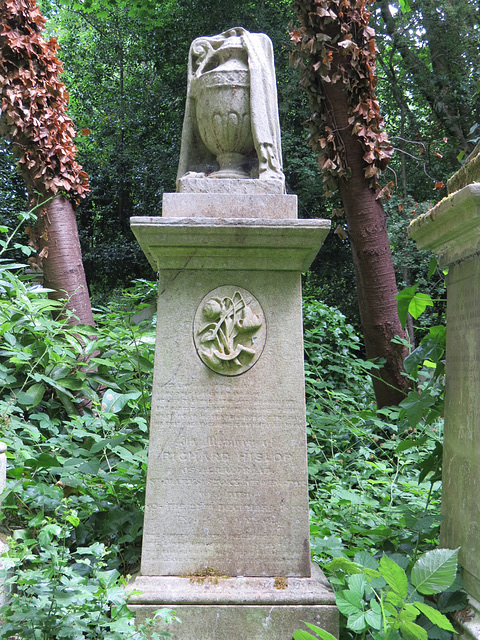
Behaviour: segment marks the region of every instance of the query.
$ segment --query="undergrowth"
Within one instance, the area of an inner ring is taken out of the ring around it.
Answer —
[[[4,560],[9,570],[10,600],[0,611],[4,619],[0,638],[18,637],[48,640],[55,638],[143,638],[147,629],[134,628],[123,588],[128,575],[136,571],[140,560],[156,316],[135,324],[139,308],[150,305],[155,285],[140,279],[115,302],[95,311],[96,328],[68,324],[68,319],[52,319],[59,303],[48,300],[47,291],[34,284],[21,261],[8,257],[11,249],[28,258],[29,248],[13,241],[13,233],[3,229],[0,269],[0,437],[8,445],[8,485],[3,495],[1,530],[10,540],[10,550]],[[386,556],[409,572],[422,554],[438,545],[440,514],[444,328],[435,326],[406,361],[406,369],[416,387],[400,406],[376,411],[370,379],[380,365],[359,358],[360,340],[340,312],[308,297],[304,306],[308,455],[309,462],[312,554],[322,567],[336,561],[329,574],[336,586],[347,586],[348,571],[338,577],[338,562],[366,563],[370,571]],[[342,638],[364,638],[368,628],[348,629],[348,615],[343,622]],[[430,628],[428,637],[446,640],[451,635],[437,635]],[[165,620],[176,621],[169,611],[159,613]],[[369,606],[365,585],[360,600]]]

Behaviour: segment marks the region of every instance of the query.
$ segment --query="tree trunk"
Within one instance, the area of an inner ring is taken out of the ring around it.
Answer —
[[[399,321],[395,296],[397,292],[396,282],[386,224],[386,215],[380,200],[369,186],[365,176],[366,163],[363,158],[364,151],[358,138],[352,134],[352,128],[349,122],[348,102],[341,83],[323,83],[332,128],[336,130],[343,142],[346,163],[352,173],[350,179],[338,178],[339,188],[344,206],[353,258],[357,287],[359,307],[367,358],[383,358],[387,361],[380,372],[381,380],[372,378],[378,407],[397,404],[405,397],[408,381],[403,374],[403,361],[407,354],[405,348],[391,342],[396,335],[406,337]]]
[[[94,325],[88,289],[85,276],[82,259],[76,219],[71,202],[59,195],[46,203],[38,217],[36,227],[36,234],[40,252],[43,256],[44,287],[54,290],[49,297],[58,300],[67,300],[66,308],[74,313],[74,317],[70,320],[74,324],[81,324]]]

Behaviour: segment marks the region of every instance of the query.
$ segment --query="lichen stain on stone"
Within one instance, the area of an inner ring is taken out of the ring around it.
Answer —
[[[205,569],[200,572],[196,572],[184,577],[189,577],[192,584],[202,584],[207,581],[216,585],[218,584],[219,579],[226,579],[230,576],[224,575],[218,571],[210,567],[206,567]]]
[[[288,586],[288,581],[286,577],[276,577],[274,580],[274,588],[281,590],[282,589],[286,589]]]

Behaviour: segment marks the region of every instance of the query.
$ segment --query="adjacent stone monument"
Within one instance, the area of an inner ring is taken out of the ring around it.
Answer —
[[[7,463],[6,452],[7,448],[6,443],[0,442],[0,510],[1,508],[1,495],[6,486],[6,473]],[[5,542],[0,535],[0,570],[4,570],[4,564],[1,557],[2,555],[8,548]],[[5,605],[5,596],[6,596],[4,584],[3,585],[4,580],[0,578],[0,606]]]
[[[471,610],[462,623],[463,633],[460,637],[466,639],[480,638],[480,506],[478,491],[480,487],[480,235],[480,182],[468,183],[475,178],[471,170],[476,167],[476,179],[480,180],[480,165],[475,157],[473,167],[464,167],[448,184],[454,191],[426,214],[411,222],[409,233],[421,249],[429,249],[437,254],[441,267],[448,267],[447,284],[448,299],[447,310],[446,383],[443,471],[441,545],[450,548],[460,548],[459,558],[466,590],[470,595]]]
[[[334,596],[320,570],[310,563],[301,294],[301,272],[309,267],[329,230],[328,220],[297,220],[296,196],[285,195],[271,42],[265,35],[233,29],[216,37],[195,39],[190,50],[187,103],[176,193],[164,194],[162,217],[132,218],[132,229],[160,279],[154,381],[141,573],[131,586],[141,593],[130,600],[140,622],[162,607],[175,609],[183,624],[167,628],[177,640],[289,640],[305,619],[337,634],[338,619]]]

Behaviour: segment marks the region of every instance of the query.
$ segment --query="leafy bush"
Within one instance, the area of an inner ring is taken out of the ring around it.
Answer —
[[[16,540],[11,541],[8,557],[3,560],[9,573],[5,584],[12,589],[7,604],[0,609],[0,615],[4,620],[0,632],[0,637],[7,640],[16,634],[21,634],[21,639],[44,640],[59,638],[70,640],[95,640],[100,637],[106,640],[140,640],[146,638],[146,632],[154,623],[155,617],[160,617],[168,623],[177,619],[168,608],[160,610],[146,624],[135,626],[135,614],[127,608],[126,581],[116,569],[107,569],[111,552],[103,544],[95,542],[86,546],[76,546],[74,550],[68,545],[72,538],[72,530],[80,523],[76,513],[63,505],[57,511],[56,518],[45,518],[40,512],[28,523],[29,529],[17,533]],[[160,638],[159,634],[151,633],[147,636],[153,640]]]
[[[436,549],[423,554],[407,572],[402,566],[405,558],[400,556],[397,563],[391,556],[383,555],[379,561],[366,552],[356,554],[354,561],[344,558],[335,559],[328,565],[333,574],[331,581],[338,587],[336,601],[338,609],[346,618],[345,625],[347,632],[353,632],[355,636],[370,640],[427,640],[431,638],[451,638],[451,634],[456,632],[444,613],[465,605],[466,597],[458,592],[458,585],[454,586],[456,579],[458,550]],[[296,630],[293,636],[294,640],[318,640],[317,636],[303,630]],[[305,624],[323,640],[336,640],[331,634],[313,625]],[[435,600],[430,598],[441,591],[442,595]]]
[[[156,295],[156,284],[140,279],[113,302],[96,311],[96,328],[68,324],[66,320],[51,319],[59,304],[48,299],[46,291],[31,281],[22,264],[5,257],[10,249],[28,257],[30,249],[13,240],[13,232],[3,229],[6,236],[1,245],[0,261],[0,423],[9,458],[8,481],[2,504],[3,525],[14,540],[7,563],[15,572],[10,578],[14,600],[3,609],[7,633],[44,640],[69,636],[72,619],[78,620],[79,638],[116,637],[115,633],[135,633],[119,590],[124,576],[136,570],[140,556],[156,317],[148,312],[140,323],[137,311],[147,309]],[[405,570],[417,562],[419,554],[433,548],[438,543],[443,387],[444,326],[433,327],[404,363],[415,388],[399,407],[376,410],[370,377],[376,374],[379,364],[362,360],[360,339],[339,311],[308,297],[304,305],[308,453],[310,482],[312,551],[322,565],[328,562],[365,564],[367,584],[375,563],[385,554]],[[340,589],[347,590],[359,579],[345,571],[342,583],[336,571],[340,565],[329,564],[332,577]],[[370,606],[372,584],[362,590],[362,616]],[[26,631],[34,617],[39,622],[29,636]],[[65,625],[60,636],[61,625],[51,627],[54,617]],[[55,600],[53,608],[43,606]]]
[[[30,249],[13,242],[13,233],[3,227],[2,258],[0,265],[0,382],[0,421],[2,436],[8,447],[8,484],[3,496],[2,515],[4,529],[13,537],[5,563],[13,572],[7,581],[15,589],[0,615],[4,620],[1,638],[21,632],[23,638],[126,638],[144,638],[143,630],[132,627],[132,616],[126,607],[121,578],[135,569],[140,558],[155,326],[154,317],[138,325],[132,324],[129,300],[140,301],[142,287],[126,294],[126,302],[97,316],[97,327],[69,325],[66,319],[53,319],[51,311],[58,311],[60,303],[48,300],[46,290],[32,283],[22,264],[6,257],[11,249],[28,255]]]

